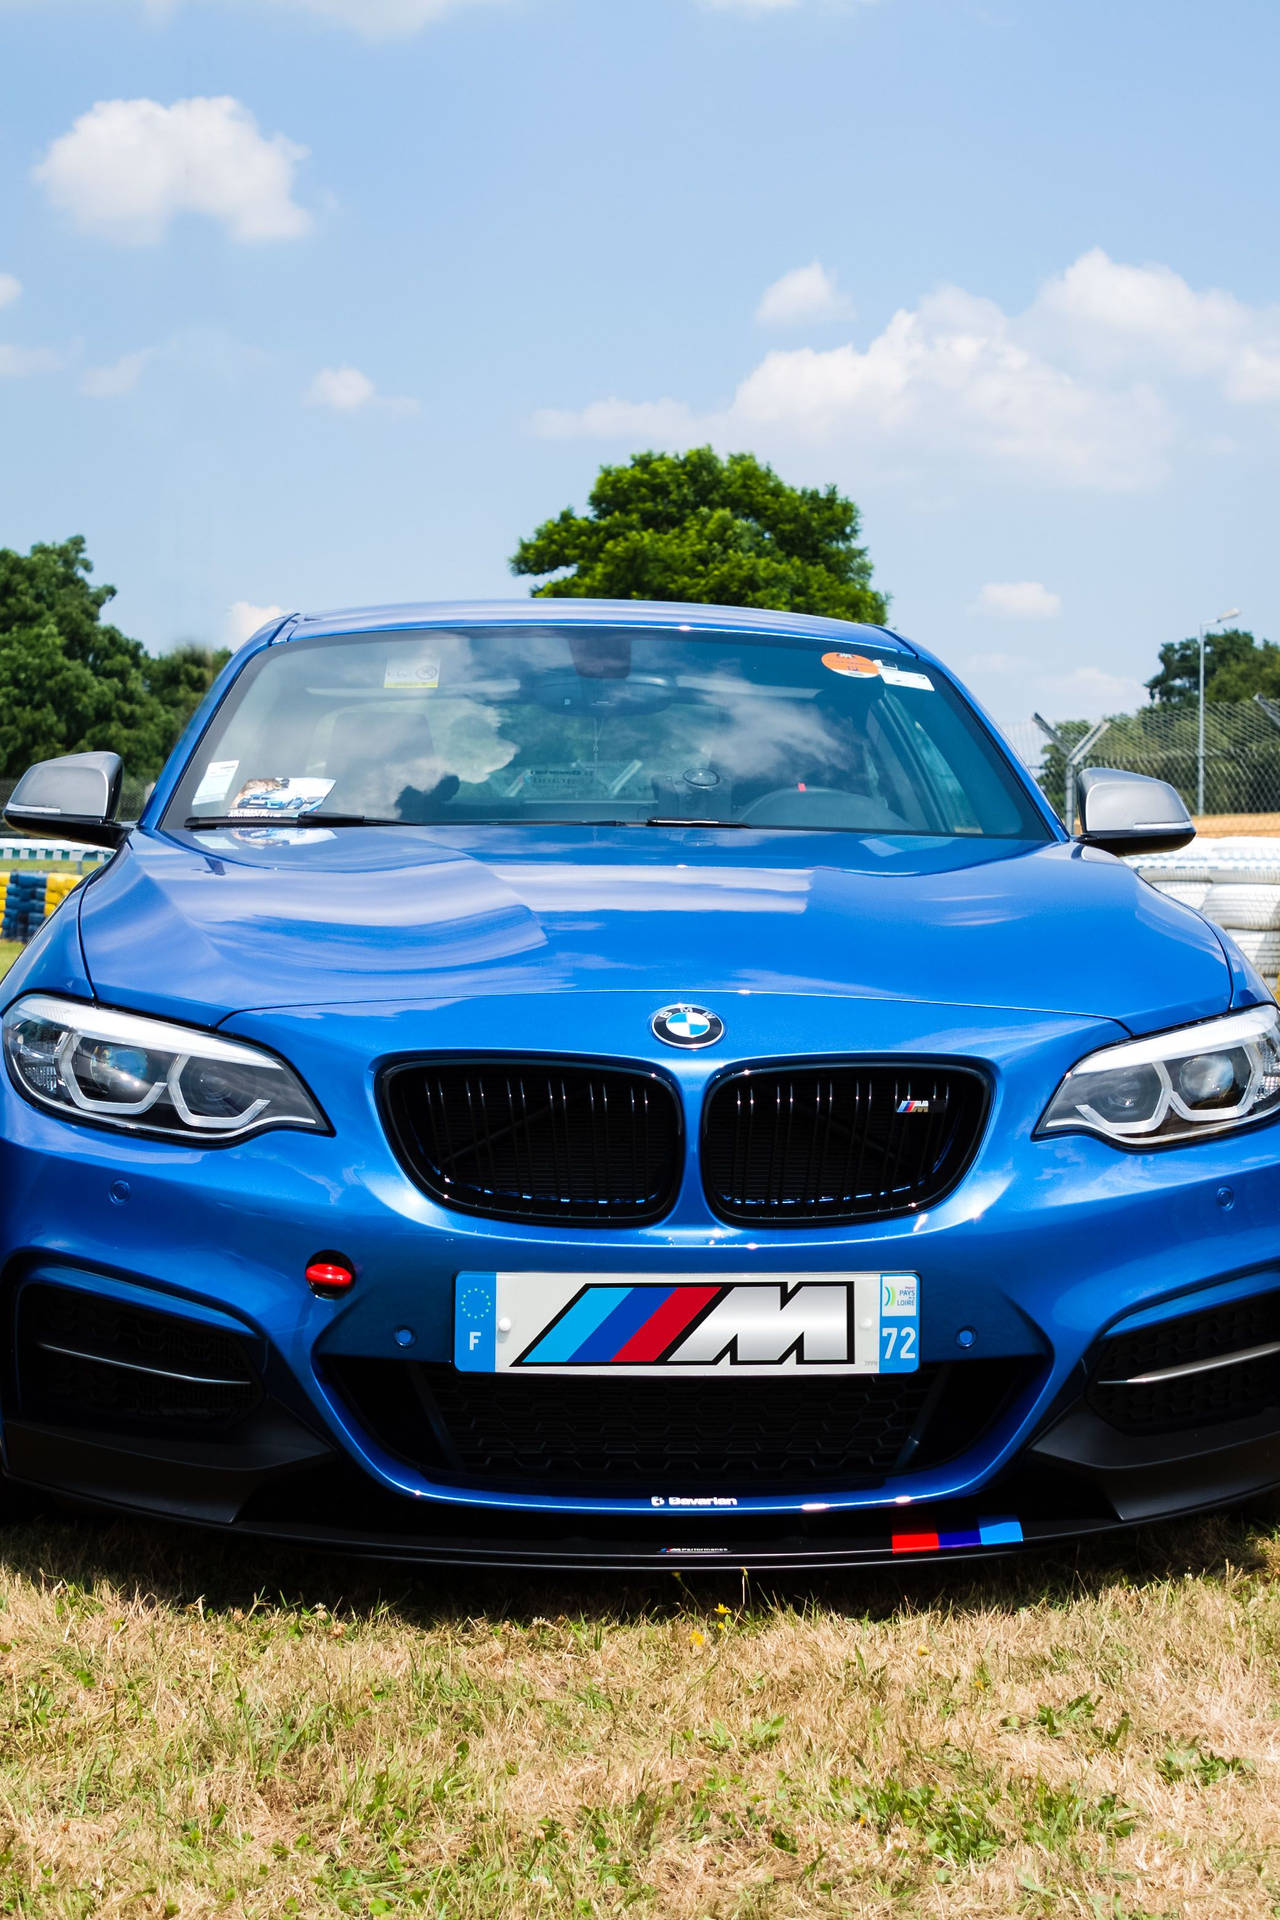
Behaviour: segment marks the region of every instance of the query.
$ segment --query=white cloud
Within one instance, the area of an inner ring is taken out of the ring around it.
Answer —
[[[1191,446],[1201,459],[1222,442],[1222,402],[1238,409],[1280,400],[1280,307],[1250,307],[1228,293],[1197,292],[1168,267],[1118,265],[1096,248],[1044,284],[1025,312],[1008,314],[996,302],[947,286],[896,312],[869,343],[773,350],[747,374],[725,406],[703,411],[684,399],[597,401],[580,410],[544,409],[531,422],[539,434],[654,444],[750,445],[772,457],[792,457],[806,448],[857,459],[859,474],[903,478],[958,469],[966,479],[1000,473],[1045,485],[1116,492],[1150,488],[1163,480],[1177,451]]]
[[[343,413],[353,413],[372,408],[404,414],[418,412],[418,401],[406,396],[381,396],[370,377],[352,365],[323,369],[317,373],[303,395],[304,404]]]
[[[81,380],[81,391],[89,397],[104,399],[122,397],[135,389],[143,373],[155,356],[156,349],[142,349],[125,355],[112,364],[87,369]]]
[[[792,327],[810,323],[830,322],[852,317],[854,309],[847,296],[840,292],[835,280],[820,262],[815,261],[809,265],[786,273],[765,291],[755,317],[760,325],[774,327]]]
[[[61,355],[51,350],[42,348],[28,349],[0,343],[0,378],[20,378],[59,370],[63,363]]]
[[[287,609],[277,605],[258,606],[243,599],[233,603],[227,610],[222,629],[222,644],[234,650],[251,637],[258,629],[269,621],[283,616]]]
[[[580,411],[543,409],[533,415],[532,428],[540,437],[552,439],[569,438],[613,439],[672,444],[693,441],[702,431],[702,421],[687,404],[670,398],[652,402],[630,402],[615,398],[592,403]]]
[[[573,413],[541,413],[534,422],[536,432],[633,440],[650,415],[650,438],[680,443],[750,444],[772,453],[802,446],[857,450],[861,469],[936,466],[949,457],[1021,473],[1050,484],[1120,490],[1151,485],[1162,473],[1173,426],[1159,395],[1141,380],[1109,388],[1090,383],[1023,344],[1020,328],[995,303],[947,287],[895,315],[866,348],[773,350],[741,383],[726,410],[702,415],[670,398],[651,407],[614,401]]]
[[[1056,618],[1062,611],[1062,597],[1037,581],[985,583],[978,595],[972,611],[1007,619],[1040,620]]]
[[[1148,697],[1143,682],[1091,665],[1080,665],[1067,672],[1052,672],[1045,661],[1002,653],[980,653],[969,656],[962,664],[962,676],[984,705],[1007,730],[1014,730],[1018,751],[1031,762],[1040,759],[1043,737],[1029,724],[1029,715],[1038,711],[1054,721],[1063,718],[1095,719],[1143,707]]]
[[[40,348],[23,348],[0,342],[0,378],[20,378],[35,374],[56,371],[62,364],[62,356],[52,350]],[[0,273],[0,308],[11,304],[18,299],[22,291],[21,283],[16,277],[7,273]]]
[[[491,4],[493,0],[273,0],[273,3],[312,13],[340,24],[352,27],[370,37],[389,37],[411,34],[471,5]]]
[[[1065,675],[1041,675],[1041,683],[1050,698],[1051,710],[1075,717],[1098,717],[1130,711],[1146,704],[1149,698],[1145,684],[1137,679],[1113,674],[1099,667],[1083,665]]]
[[[226,96],[181,100],[168,107],[149,99],[101,101],[84,114],[51,147],[32,173],[53,203],[84,229],[127,244],[153,244],[162,239],[172,220],[182,213],[198,213],[220,222],[235,241],[250,242],[297,238],[310,228],[311,216],[293,200],[294,174],[308,151],[280,134],[263,136],[247,107]]]
[[[356,412],[375,401],[377,391],[373,381],[358,369],[349,366],[323,369],[313,379],[304,396],[305,404],[345,412]]]
[[[1139,361],[1177,376],[1212,379],[1231,400],[1244,403],[1280,399],[1280,306],[1252,308],[1223,290],[1196,291],[1170,267],[1159,265],[1134,266],[1112,261],[1102,249],[1092,249],[1040,291],[1034,318],[1041,335],[1052,341],[1067,338],[1075,355],[1104,368]]]

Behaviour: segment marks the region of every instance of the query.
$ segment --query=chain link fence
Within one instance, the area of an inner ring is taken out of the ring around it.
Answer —
[[[1099,723],[1065,722],[1050,729],[1038,718],[1009,729],[1011,741],[1029,766],[1049,800],[1064,819],[1073,810],[1075,776],[1082,767],[1109,766],[1160,778],[1176,788],[1192,813],[1198,813],[1198,709],[1192,706],[1153,706]],[[1246,702],[1208,702],[1205,708],[1204,815],[1230,819],[1274,815],[1280,832],[1280,705],[1258,696]]]

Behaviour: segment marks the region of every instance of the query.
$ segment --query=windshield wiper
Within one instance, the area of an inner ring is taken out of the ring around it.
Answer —
[[[190,816],[183,823],[185,830],[192,831],[208,828],[319,827],[384,826],[412,824],[389,818],[340,813],[310,812],[302,815],[270,814],[244,814],[217,816]]]
[[[749,826],[748,822],[700,818],[666,817],[649,817],[643,823],[649,827],[680,828],[692,828],[699,827],[717,830],[744,830]]]

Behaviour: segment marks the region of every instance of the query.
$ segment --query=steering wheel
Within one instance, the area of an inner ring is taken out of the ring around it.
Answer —
[[[847,827],[851,829],[868,830],[889,823],[874,821],[876,811],[890,812],[873,798],[827,787],[807,787],[803,791],[793,786],[773,790],[750,802],[737,817],[741,822],[780,826]]]

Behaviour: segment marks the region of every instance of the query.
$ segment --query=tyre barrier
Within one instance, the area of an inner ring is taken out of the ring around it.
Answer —
[[[25,943],[33,937],[42,923],[76,887],[83,876],[73,873],[27,873],[16,871],[0,877],[0,938]]]

